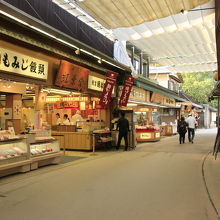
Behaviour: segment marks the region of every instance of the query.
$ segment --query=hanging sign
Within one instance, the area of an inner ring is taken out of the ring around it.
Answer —
[[[75,101],[63,101],[59,102],[56,102],[56,105],[57,109],[70,108],[79,108],[79,102]]]
[[[106,77],[107,75],[106,81],[104,85],[104,86],[101,98],[100,99],[100,103],[99,103],[102,108],[107,108],[110,102],[111,97],[112,95],[113,89],[116,83],[117,77],[118,76],[117,73],[111,72],[107,72]]]
[[[90,70],[82,67],[63,60],[62,59],[60,66],[57,76],[55,84],[56,85],[60,87],[63,87],[73,89],[82,92],[87,91],[88,79],[88,77]]]
[[[105,81],[106,80],[95,76],[89,75],[88,80],[88,89],[90,89],[98,91],[103,91]]]
[[[38,100],[36,100],[35,110],[36,109],[38,111],[44,109],[45,101],[46,103],[47,93],[45,92],[40,92],[39,97],[38,95]]]
[[[131,91],[134,81],[134,78],[132,76],[126,75],[126,77],[124,83],[122,92],[119,103],[119,106],[123,106],[126,107],[128,102],[128,101]]]
[[[17,52],[5,49],[0,47],[0,70],[1,70],[26,76],[40,79],[45,80],[47,79],[48,75],[48,62],[43,61]]]

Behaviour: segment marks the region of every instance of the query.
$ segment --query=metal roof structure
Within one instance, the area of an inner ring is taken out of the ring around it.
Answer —
[[[152,1],[148,0],[138,0],[134,1],[128,0],[120,0],[116,1],[106,0],[52,0],[86,23],[113,40],[115,38],[122,41],[129,41],[143,52],[151,57],[152,62],[156,63],[163,66],[166,66],[169,71],[173,73],[209,71],[215,71],[217,67],[215,28],[215,9],[214,0],[156,0]],[[187,14],[179,12],[182,10],[189,10]]]

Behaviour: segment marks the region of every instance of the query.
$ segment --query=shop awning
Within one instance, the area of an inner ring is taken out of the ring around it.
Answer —
[[[109,29],[112,29],[122,27],[129,27],[137,25],[147,21],[150,21],[169,16],[173,14],[180,13],[181,10],[189,10],[198,6],[206,3],[211,0],[154,0],[150,1],[142,0],[134,0],[136,1],[126,0],[115,1],[109,0],[85,0],[83,1],[76,1],[76,4],[80,6],[84,10],[91,16],[97,20],[101,24]]]
[[[152,82],[152,85],[144,83],[145,82],[141,82],[137,80],[136,82],[136,86],[137,86],[146,90],[159,93],[168,97],[173,98],[176,100],[181,101],[186,101],[185,99],[181,98],[173,92],[172,94],[171,91],[167,89],[162,87],[163,86],[156,85],[155,83],[154,87]]]

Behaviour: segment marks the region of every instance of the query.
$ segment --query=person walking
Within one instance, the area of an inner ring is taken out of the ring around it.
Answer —
[[[184,117],[180,117],[182,118],[178,121],[177,130],[178,134],[179,132],[179,142],[180,144],[185,143],[185,135],[187,131],[187,122],[186,122]]]
[[[195,131],[196,123],[197,123],[195,118],[196,117],[192,116],[192,114],[189,114],[188,119],[187,117],[186,121],[188,125],[188,138],[189,142],[193,143],[193,142],[195,135]]]
[[[125,117],[125,113],[123,112],[121,112],[121,117],[118,121],[117,126],[117,130],[119,130],[118,141],[116,149],[119,150],[122,138],[124,138],[125,144],[125,151],[129,150],[128,149],[128,138],[129,126],[129,122]]]

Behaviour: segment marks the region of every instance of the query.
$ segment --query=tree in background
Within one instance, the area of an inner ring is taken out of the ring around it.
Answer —
[[[190,96],[196,101],[200,103],[206,103],[216,107],[216,101],[208,102],[208,97],[213,89],[216,82],[213,78],[213,72],[199,72],[197,73],[183,73],[182,75],[184,82],[182,85],[183,91],[185,94]]]

